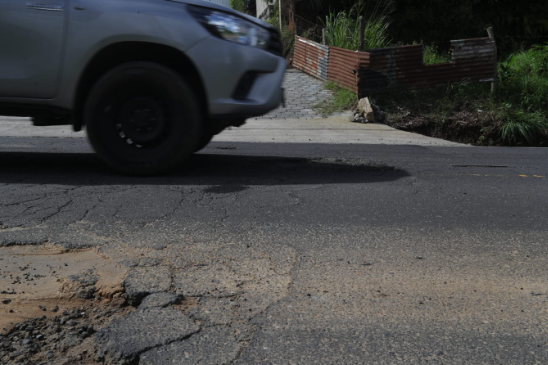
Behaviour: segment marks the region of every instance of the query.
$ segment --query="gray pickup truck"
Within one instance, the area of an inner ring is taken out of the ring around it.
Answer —
[[[286,67],[279,32],[270,25],[220,5],[198,0],[0,0],[0,115],[32,117],[35,126],[70,125],[78,132],[84,125],[91,144],[101,159],[113,168],[125,174],[146,175],[162,173],[178,165],[191,154],[207,145],[213,136],[229,126],[241,126],[247,118],[262,115],[279,106],[283,98],[281,87]]]

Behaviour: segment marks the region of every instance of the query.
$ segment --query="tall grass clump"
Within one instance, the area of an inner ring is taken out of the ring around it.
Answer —
[[[361,3],[351,8],[348,12],[342,11],[337,14],[331,13],[326,17],[325,22],[320,19],[325,29],[326,39],[327,45],[352,50],[358,50],[360,34],[359,17],[367,12],[367,9],[363,3]],[[364,17],[365,25],[364,45],[365,49],[371,49],[387,47],[392,42],[388,35],[388,28],[390,24],[386,16],[387,8],[382,8],[380,1],[368,15]]]
[[[504,142],[510,145],[538,145],[548,137],[548,121],[542,112],[526,112],[522,110],[510,111],[512,105],[507,105],[502,117],[504,121],[501,130],[501,137]]]
[[[500,94],[497,98],[504,102],[499,115],[503,124],[501,128],[501,138],[509,145],[538,145],[548,140],[548,120],[545,116],[548,111],[548,45],[538,45],[526,51],[511,55],[507,60],[499,65],[500,85]]]

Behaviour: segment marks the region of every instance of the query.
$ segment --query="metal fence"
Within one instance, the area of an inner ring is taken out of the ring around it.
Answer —
[[[214,3],[221,5],[223,5],[227,7],[230,7],[230,0],[203,0],[206,1]]]
[[[330,47],[328,47],[301,37],[297,36],[295,42],[294,60],[293,61],[294,67],[307,73],[323,81],[328,81],[328,63]]]
[[[470,39],[451,41],[452,61],[440,64],[428,65],[423,64],[423,45],[405,46],[370,50],[366,52],[359,52],[333,47],[328,47],[304,38],[296,36],[295,44],[294,67],[302,71],[325,81],[332,81],[354,92],[361,98],[373,93],[395,88],[412,89],[426,88],[449,82],[461,81],[474,82],[492,82],[496,76],[496,42],[491,38]]]

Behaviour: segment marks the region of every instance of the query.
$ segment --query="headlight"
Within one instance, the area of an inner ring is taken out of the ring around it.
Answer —
[[[267,30],[239,17],[226,13],[217,10],[193,6],[188,6],[190,14],[195,18],[207,29],[214,35],[225,40],[241,44],[247,45],[264,49],[267,48],[270,36]]]

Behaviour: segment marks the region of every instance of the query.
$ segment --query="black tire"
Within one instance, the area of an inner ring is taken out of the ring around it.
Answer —
[[[110,71],[101,78],[92,89],[85,105],[84,118],[89,140],[94,149],[103,161],[116,170],[128,175],[154,175],[168,171],[183,162],[194,150],[201,134],[202,120],[199,102],[188,83],[172,70],[159,64],[144,62],[136,62],[122,65]]]
[[[207,146],[211,141],[215,135],[215,134],[208,131],[204,131],[201,138],[196,146],[194,150],[194,152],[197,152],[201,150]]]

